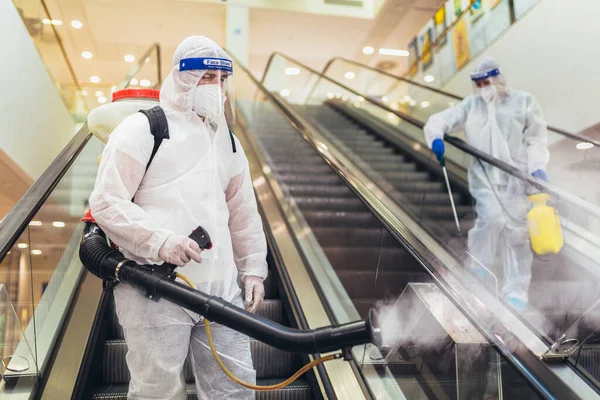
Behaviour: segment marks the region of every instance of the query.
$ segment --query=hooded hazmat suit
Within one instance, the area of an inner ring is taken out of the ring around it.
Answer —
[[[465,132],[467,142],[474,147],[529,174],[545,170],[549,157],[547,146],[547,125],[540,107],[531,94],[509,89],[495,60],[488,58],[481,62],[472,75],[473,79],[489,77],[491,85],[476,95],[469,96],[455,106],[430,117],[424,129],[427,142],[430,147],[436,139],[443,139],[444,134],[461,131]],[[503,276],[502,295],[519,309],[527,305],[533,255],[530,248],[526,220],[526,216],[530,206],[527,197],[529,188],[524,182],[492,166],[473,159],[468,174],[470,191],[476,202],[477,219],[474,227],[469,231],[468,240],[469,251],[476,260],[493,272],[495,263],[503,264]]]
[[[145,169],[154,144],[147,117],[140,113],[129,116],[114,130],[103,153],[94,191],[90,198],[91,211],[98,224],[119,247],[125,256],[142,264],[162,262],[160,250],[173,238],[188,236],[199,224],[208,231],[213,241],[213,249],[201,252],[201,264],[193,260],[180,269],[203,291],[243,306],[239,282],[261,282],[267,275],[266,242],[256,204],[247,160],[239,142],[235,138],[235,153],[221,103],[218,113],[202,118],[194,110],[194,93],[206,70],[180,70],[186,60],[218,60],[217,65],[227,64],[231,69],[231,59],[216,43],[202,36],[193,36],[185,39],[176,50],[173,61],[173,69],[162,84],[160,102],[168,121],[170,138],[163,141],[146,174]],[[118,319],[124,330],[128,351],[126,358],[131,375],[128,399],[186,399],[187,395],[182,371],[188,353],[192,365],[199,399],[233,398],[238,399],[254,399],[254,393],[229,380],[219,368],[211,355],[204,328],[198,315],[162,299],[157,302],[146,298],[143,293],[127,285],[118,285],[114,291]],[[216,347],[226,365],[242,380],[255,382],[248,337],[213,322],[212,327]]]

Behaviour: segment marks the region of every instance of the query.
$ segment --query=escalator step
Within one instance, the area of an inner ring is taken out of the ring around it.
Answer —
[[[298,379],[297,381],[284,388],[273,391],[257,391],[255,399],[258,400],[310,400],[313,398],[310,385],[306,380]],[[93,400],[127,400],[127,396],[128,384],[111,384],[97,387],[92,397]],[[187,400],[197,400],[195,384],[190,383],[186,385],[188,393]],[[272,385],[282,381],[279,379],[257,379],[257,384],[262,385]]]
[[[309,175],[293,173],[287,173],[279,174],[278,176],[280,180],[287,184],[302,184],[325,185],[343,185],[341,180],[339,176],[332,172],[331,174],[323,175]]]
[[[293,353],[283,351],[267,345],[251,338],[250,342],[253,362],[257,378],[286,378],[290,376],[299,368],[300,362],[299,356]],[[130,375],[126,363],[125,357],[127,353],[127,346],[124,340],[105,340],[102,363],[101,378],[101,382],[106,383],[127,383],[130,379]],[[184,372],[185,380],[189,382],[193,381],[193,374],[188,360],[185,361]]]
[[[365,247],[378,248],[382,246],[385,248],[398,248],[398,243],[384,228],[364,228],[358,229],[330,228],[315,228],[313,231],[322,247]]]
[[[279,173],[285,173],[294,172],[308,174],[332,174],[336,173],[326,164],[323,164],[321,159],[312,163],[308,163],[303,160],[295,160],[289,159],[289,160],[277,162],[272,163],[273,169]]]
[[[367,211],[365,206],[358,198],[337,198],[315,197],[296,197],[295,200],[296,204],[304,211],[306,210],[311,211],[334,211],[332,210],[341,211]]]
[[[286,325],[287,322],[284,316],[283,307],[280,299],[270,299],[266,298],[258,309],[257,314],[268,319],[280,324]],[[110,309],[107,313],[106,327],[107,331],[107,338],[112,339],[123,339],[124,337],[122,329],[118,322],[115,307],[110,307]],[[275,286],[274,284],[269,286]]]
[[[402,248],[358,248],[336,247],[325,247],[324,250],[328,258],[332,264],[336,268],[348,270],[355,269],[357,270],[373,268],[374,270],[377,266],[380,270],[408,270],[421,271],[422,269],[414,260],[414,259],[407,251]]]
[[[382,224],[368,211],[361,212],[351,211],[303,211],[304,216],[311,228],[322,227],[337,227],[346,228],[377,227]]]
[[[335,270],[351,299],[359,298],[368,299],[373,298],[380,299],[389,296],[395,296],[400,294],[409,282],[425,282],[430,280],[429,275],[423,272],[410,272],[384,269],[379,271],[371,270],[364,271],[348,270]]]
[[[399,182],[421,182],[423,183],[430,182],[429,173],[425,171],[416,171],[413,167],[412,169],[402,170],[395,169],[393,170],[381,170],[377,171],[381,176],[387,179],[390,183]]]
[[[442,192],[444,189],[442,182],[413,182],[400,180],[388,179],[400,192],[430,192]]]
[[[439,220],[453,220],[454,216],[453,210],[450,206],[434,205],[424,205],[419,207],[423,217],[425,218]],[[461,219],[473,212],[473,208],[469,206],[456,205],[456,211],[459,218]]]
[[[349,197],[354,198],[355,194],[346,186],[341,185],[339,186],[311,185],[303,185],[300,184],[296,185],[291,185],[291,193],[293,196],[316,197],[320,196],[329,197]]]

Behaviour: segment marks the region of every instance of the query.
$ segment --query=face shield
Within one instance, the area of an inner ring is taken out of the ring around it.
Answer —
[[[471,78],[473,85],[473,90],[476,95],[479,95],[487,102],[494,100],[499,93],[505,92],[504,87],[504,81],[499,68],[493,68],[487,70],[474,72],[471,74]]]
[[[231,60],[224,58],[214,58],[206,57],[204,58],[182,58],[179,63],[178,73],[188,75],[190,82],[195,83],[189,92],[189,104],[191,111],[213,122],[218,122],[225,114],[230,123],[233,122],[235,102],[233,78],[233,64]]]

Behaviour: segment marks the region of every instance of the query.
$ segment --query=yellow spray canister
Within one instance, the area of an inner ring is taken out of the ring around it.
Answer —
[[[547,204],[550,197],[547,193],[538,193],[528,197],[533,204],[533,208],[529,212],[527,216],[529,234],[532,249],[537,255],[558,254],[564,245],[564,240],[559,218],[558,213],[555,209]]]

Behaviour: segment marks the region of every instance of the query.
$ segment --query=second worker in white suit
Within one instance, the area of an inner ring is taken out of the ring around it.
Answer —
[[[229,132],[223,106],[233,103],[232,60],[215,42],[202,36],[193,36],[185,39],[175,51],[172,70],[163,83],[160,94],[160,104],[166,115],[170,137],[161,144],[149,168],[144,172],[154,145],[147,118],[140,112],[126,118],[113,132],[103,153],[95,188],[90,199],[91,211],[98,224],[119,247],[126,257],[143,264],[166,262],[176,264],[201,290],[241,306],[255,312],[264,297],[263,281],[267,275],[266,255],[267,247],[249,173],[248,161],[237,139]],[[121,283],[114,291],[117,314],[129,349],[126,359],[131,375],[128,399],[187,399],[186,388],[183,376],[184,363],[189,352],[199,399],[253,399],[255,393],[231,381],[219,368],[211,353],[204,328],[198,315],[162,299],[156,302],[145,297],[144,293]],[[223,326],[211,323],[215,345],[227,367],[242,380],[253,383],[255,378],[248,337]],[[212,237],[213,248],[204,252],[187,236],[200,224]],[[238,282],[245,288],[245,300]]]
[[[497,61],[487,57],[477,66],[471,77],[477,89],[477,94],[466,98],[457,105],[430,117],[424,129],[428,144],[440,159],[444,154],[443,135],[464,130],[468,144],[539,179],[547,181],[546,168],[549,158],[547,146],[547,125],[539,105],[530,93],[509,89]],[[529,241],[526,218],[530,205],[527,198],[529,188],[525,182],[486,163],[473,159],[468,174],[470,192],[476,202],[477,219],[474,227],[469,231],[468,240],[469,251],[476,261],[492,271],[497,260],[503,265],[502,295],[519,311],[523,311],[527,306],[533,256]]]

